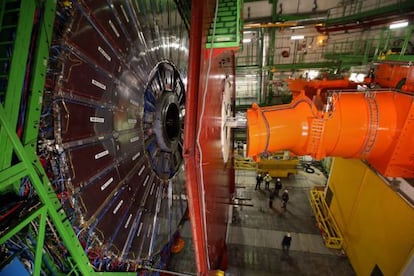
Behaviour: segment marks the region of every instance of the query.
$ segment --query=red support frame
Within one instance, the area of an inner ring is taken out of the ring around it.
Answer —
[[[201,205],[199,197],[200,193],[197,176],[196,164],[198,164],[196,153],[196,142],[198,103],[198,91],[200,79],[200,72],[202,45],[203,5],[202,1],[198,0],[192,0],[191,18],[190,39],[187,92],[186,97],[186,109],[183,152],[185,165],[186,177],[186,186],[188,199],[188,203],[195,254],[196,266],[198,273],[204,273],[208,271],[205,243],[203,242],[204,232],[202,225],[202,216]]]
[[[234,171],[231,165],[233,161],[232,156],[226,164],[222,155],[221,135],[222,103],[225,81],[226,76],[234,80],[234,49],[205,49],[206,41],[209,29],[214,13],[215,1],[192,0],[192,7],[187,91],[186,102],[186,112],[184,132],[184,144],[183,151],[186,175],[186,184],[191,225],[195,254],[196,266],[198,275],[206,275],[211,271],[219,269],[224,270],[226,266],[226,240],[229,204],[231,204],[231,193],[234,189]]]

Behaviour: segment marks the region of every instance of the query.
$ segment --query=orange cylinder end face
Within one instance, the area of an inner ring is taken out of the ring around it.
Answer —
[[[247,144],[248,150],[247,152],[248,156],[255,156],[265,152],[274,152],[288,149],[297,154],[306,154],[305,145],[308,138],[308,119],[312,114],[313,104],[304,96],[303,96],[286,105],[267,107],[254,110],[250,108],[247,112],[247,132],[248,140]]]
[[[262,115],[261,111],[253,106],[253,108],[247,110],[247,116],[246,114],[247,120],[247,156],[254,157],[263,152],[259,149],[263,149],[265,147],[264,140],[267,140],[263,137],[267,134],[262,132],[265,128],[264,121],[259,118],[263,116]]]

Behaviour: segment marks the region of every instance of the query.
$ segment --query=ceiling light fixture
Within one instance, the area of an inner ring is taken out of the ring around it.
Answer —
[[[242,42],[245,43],[250,43],[251,41],[251,39],[249,38],[243,38]]]
[[[403,21],[405,22],[397,22],[390,24],[389,29],[395,29],[404,27],[408,26],[408,21]]]
[[[293,35],[292,37],[291,35],[291,40],[299,40],[304,39],[304,35]]]

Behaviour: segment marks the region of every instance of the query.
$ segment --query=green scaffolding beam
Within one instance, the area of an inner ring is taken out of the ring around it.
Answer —
[[[34,256],[34,266],[33,275],[41,275],[43,261],[49,257],[43,255],[43,250],[46,234],[46,220],[50,220],[69,253],[70,257],[74,262],[73,269],[74,274],[90,275],[95,273],[84,250],[79,241],[66,215],[36,154],[37,139],[46,69],[49,56],[49,48],[53,29],[56,6],[56,0],[34,1],[25,1],[14,1],[6,2],[2,1],[0,15],[0,25],[3,26],[3,18],[11,12],[18,12],[18,18],[16,26],[16,35],[13,41],[4,41],[5,37],[0,37],[0,42],[7,43],[12,47],[13,54],[10,61],[10,69],[7,76],[7,88],[4,100],[0,107],[0,191],[13,190],[13,184],[18,183],[23,179],[28,177],[35,190],[40,202],[27,216],[5,232],[0,238],[0,244],[4,243],[36,220],[39,225],[34,247],[32,248]],[[28,69],[30,72],[29,89],[30,93],[27,106],[26,122],[24,126],[23,137],[18,137],[16,129],[25,77]],[[41,20],[37,37],[35,37],[36,45],[33,55],[33,62],[31,68],[28,63],[30,45],[32,38],[33,23],[35,14],[39,8],[42,12]],[[7,10],[7,3],[20,4],[18,9]],[[52,266],[52,270],[57,268]]]
[[[356,8],[353,14],[336,18],[329,18],[325,21],[325,25],[328,26],[343,24],[353,23],[359,20],[364,20],[364,19],[383,16],[396,13],[400,13],[405,11],[409,11],[414,9],[414,1],[410,0],[400,1],[398,2],[400,3],[392,4],[375,9],[365,11],[361,12],[360,8]]]
[[[88,275],[94,271],[89,261],[65,213],[62,208],[59,200],[54,192],[45,172],[39,161],[34,153],[30,152],[24,148],[20,140],[8,123],[4,108],[0,105],[0,124],[1,128],[7,135],[9,141],[12,145],[12,149],[21,163],[18,163],[18,169],[13,166],[8,168],[7,173],[12,174],[16,170],[19,175],[24,177],[28,176],[35,189],[43,206],[30,215],[29,218],[21,222],[2,237],[0,239],[0,245],[17,233],[33,219],[41,214],[41,223],[46,212],[50,218],[59,235],[73,259],[74,259],[79,270],[84,275]],[[41,257],[41,249],[36,250],[35,260],[38,262]],[[43,245],[45,232],[42,233],[38,233],[43,235],[42,239],[37,243]],[[2,170],[0,173],[0,179],[5,178]],[[35,268],[35,272],[38,271],[40,276],[40,268]],[[40,251],[40,257],[37,255]]]
[[[36,1],[22,1],[19,10],[19,15],[14,42],[9,40],[11,38],[4,37],[0,37],[0,44],[13,46],[13,53],[10,64],[10,69],[8,75],[4,76],[8,81],[5,97],[4,104],[5,117],[10,125],[11,129],[16,129],[19,113],[20,103],[24,82],[26,65],[28,60],[29,55],[28,54],[32,35],[33,23],[36,7]],[[0,141],[6,141],[1,143],[0,144],[0,170],[7,168],[10,164],[12,156],[12,148],[6,138],[7,137],[4,129],[0,129]],[[6,14],[16,12],[15,9],[6,10],[6,3],[4,6],[2,20],[5,18]]]

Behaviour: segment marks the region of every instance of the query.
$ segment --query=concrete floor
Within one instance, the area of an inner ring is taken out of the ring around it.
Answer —
[[[255,171],[236,171],[236,193],[235,197],[240,199],[238,203],[250,204],[254,206],[234,206],[228,240],[229,266],[226,275],[261,275],[265,276],[276,275],[327,275],[344,276],[356,275],[347,259],[337,251],[328,249],[324,246],[323,241],[315,224],[309,201],[309,191],[312,186],[325,184],[326,178],[317,170],[313,175],[302,172],[290,179],[282,178],[283,189],[288,189],[290,197],[286,212],[280,206],[280,198],[276,198],[273,202],[273,209],[269,208],[269,192],[264,189],[264,183],[261,190],[255,190]],[[182,236],[186,241],[187,246],[183,251],[172,258],[170,265],[170,270],[190,274],[196,273],[189,225],[185,225],[182,232]],[[292,243],[288,254],[281,249],[281,240],[288,231],[292,236]],[[270,188],[274,188],[273,182]]]

